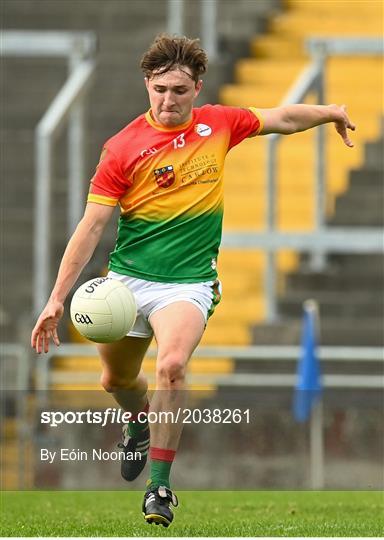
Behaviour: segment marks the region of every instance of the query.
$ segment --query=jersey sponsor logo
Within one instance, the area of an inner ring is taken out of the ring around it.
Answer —
[[[76,322],[84,324],[93,324],[93,322],[90,317],[89,315],[85,314],[75,313],[75,317]]]
[[[174,169],[172,165],[170,165],[157,169],[155,169],[154,172],[155,178],[158,186],[162,188],[167,188],[171,186],[174,182],[175,180],[175,176]]]
[[[202,137],[206,137],[212,134],[212,128],[209,126],[205,124],[200,123],[195,126],[195,131],[198,135]]]
[[[149,155],[154,155],[159,150],[155,147],[153,147],[151,148],[142,150],[140,153],[140,156],[143,157]]]

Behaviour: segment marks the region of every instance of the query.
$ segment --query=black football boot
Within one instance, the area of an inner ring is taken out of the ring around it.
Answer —
[[[146,463],[150,444],[150,431],[148,427],[141,432],[138,436],[134,437],[129,436],[128,431],[128,425],[123,426],[123,441],[117,445],[120,448],[124,450],[124,457],[121,458],[121,474],[124,479],[128,481],[132,481],[137,478],[144,468]]]
[[[177,508],[178,504],[178,500],[175,494],[168,488],[163,486],[148,489],[145,494],[142,509],[145,520],[149,523],[161,524],[165,527],[169,526],[173,520],[173,513],[170,508],[170,504]]]

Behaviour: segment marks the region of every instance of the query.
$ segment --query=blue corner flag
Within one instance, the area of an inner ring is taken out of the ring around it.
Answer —
[[[319,400],[322,390],[322,386],[319,361],[317,353],[317,330],[316,326],[317,320],[317,307],[314,301],[308,301],[304,303],[304,310],[302,330],[301,349],[297,372],[297,380],[294,398],[293,411],[295,419],[299,422],[304,422],[309,418],[313,405]]]

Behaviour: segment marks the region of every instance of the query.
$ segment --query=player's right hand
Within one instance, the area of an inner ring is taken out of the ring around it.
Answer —
[[[60,346],[60,343],[57,332],[58,324],[64,313],[64,305],[58,301],[50,300],[39,317],[32,332],[31,339],[31,345],[39,354],[44,351],[46,354],[49,350],[50,340],[52,339],[56,346]]]

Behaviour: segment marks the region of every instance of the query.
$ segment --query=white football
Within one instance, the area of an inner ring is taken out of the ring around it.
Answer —
[[[123,338],[132,328],[136,320],[137,308],[134,296],[130,289],[123,282],[107,277],[97,277],[86,282],[77,289],[71,301],[70,312],[72,322],[81,335],[92,341],[102,343],[113,342]]]

